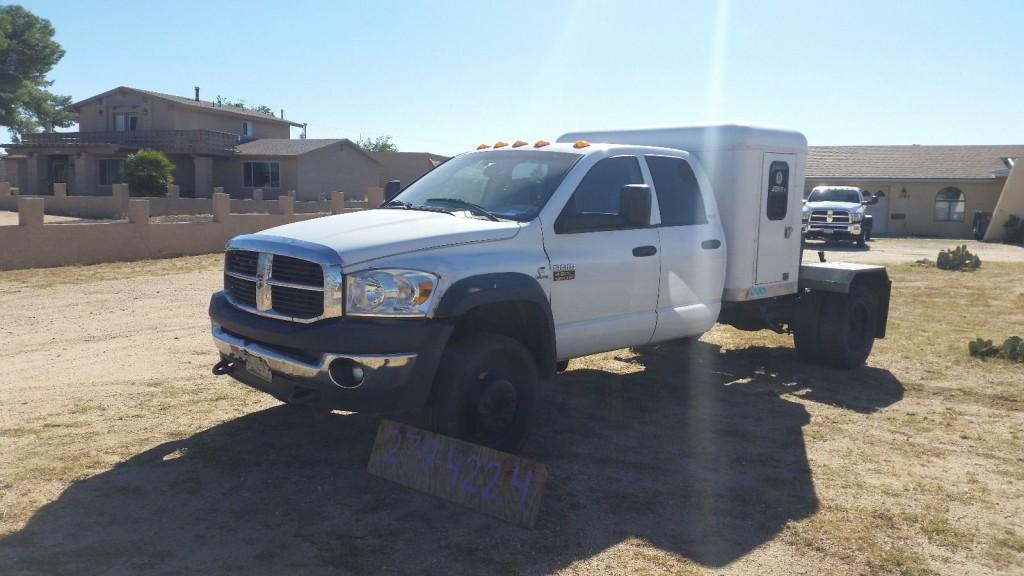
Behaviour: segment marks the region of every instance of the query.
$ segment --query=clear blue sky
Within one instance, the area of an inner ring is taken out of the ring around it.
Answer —
[[[55,90],[79,100],[122,84],[188,96],[198,84],[205,100],[220,95],[285,110],[287,118],[308,123],[310,138],[392,135],[402,150],[454,153],[497,140],[552,138],[571,130],[737,120],[783,125],[804,131],[811,144],[1024,144],[1023,1],[693,1],[644,2],[548,1],[259,2],[187,1],[90,2],[26,1],[25,7],[52,21],[67,55],[51,73]]]

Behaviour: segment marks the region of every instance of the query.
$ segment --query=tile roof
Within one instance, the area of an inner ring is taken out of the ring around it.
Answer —
[[[261,138],[242,143],[236,146],[237,155],[249,155],[296,156],[334,144],[346,142],[346,139],[281,139]]]
[[[898,146],[809,146],[806,174],[808,178],[893,179],[983,179],[992,180],[995,174],[1008,168],[1003,158],[1024,158],[1024,145],[991,146],[987,145],[965,146],[935,146],[906,145]]]
[[[153,97],[173,102],[180,105],[216,111],[242,117],[249,117],[257,119],[286,123],[293,126],[302,126],[302,124],[253,110],[229,106],[219,106],[213,102],[201,100],[195,100],[194,98],[174,95],[153,91],[123,86],[121,86],[78,102],[74,103],[73,107],[77,108],[84,103],[118,90],[134,91]]]

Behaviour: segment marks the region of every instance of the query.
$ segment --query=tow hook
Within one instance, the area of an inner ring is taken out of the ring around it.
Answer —
[[[212,369],[212,373],[217,376],[229,374],[234,371],[235,365],[233,361],[227,360],[222,360],[215,364]]]

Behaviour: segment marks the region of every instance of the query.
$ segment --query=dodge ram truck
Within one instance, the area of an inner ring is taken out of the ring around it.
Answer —
[[[810,193],[804,204],[802,212],[804,238],[844,239],[852,240],[860,247],[864,247],[866,240],[870,239],[872,224],[871,216],[866,213],[866,206],[877,203],[881,193],[866,199],[860,188],[841,186],[817,186]]]
[[[745,329],[792,333],[799,358],[843,369],[860,367],[886,328],[891,283],[883,267],[837,263],[801,264],[801,205],[807,145],[803,134],[787,130],[730,124],[724,125],[571,133],[554,142],[500,142],[454,157],[400,191],[392,182],[380,208],[294,223],[231,239],[226,248],[222,290],[213,294],[209,307],[213,338],[222,358],[212,369],[288,403],[360,412],[417,413],[431,430],[507,451],[517,450],[526,435],[540,388],[573,358],[620,348],[699,336],[719,322]]]

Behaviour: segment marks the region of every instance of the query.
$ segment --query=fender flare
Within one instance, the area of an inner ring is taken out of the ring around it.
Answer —
[[[538,306],[542,312],[546,323],[541,332],[544,335],[537,344],[540,360],[538,368],[543,377],[553,374],[556,354],[554,322],[550,303],[544,290],[536,279],[526,274],[510,272],[480,274],[464,278],[457,281],[445,291],[434,314],[436,319],[455,319],[481,306],[509,302],[527,302]]]

